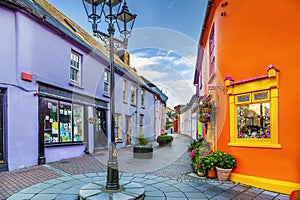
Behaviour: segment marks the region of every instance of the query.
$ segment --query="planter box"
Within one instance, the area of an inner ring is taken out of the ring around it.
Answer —
[[[133,154],[134,158],[146,159],[154,157],[153,156],[153,147],[149,145],[150,146],[134,146],[133,150]]]
[[[158,135],[157,141],[159,144],[159,146],[165,146],[172,143],[173,139],[173,138],[172,136],[164,135],[160,135],[159,137]]]

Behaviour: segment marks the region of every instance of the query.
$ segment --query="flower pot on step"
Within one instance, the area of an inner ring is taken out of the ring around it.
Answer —
[[[221,181],[228,181],[230,174],[232,170],[233,169],[225,169],[217,167],[216,166],[218,180]]]

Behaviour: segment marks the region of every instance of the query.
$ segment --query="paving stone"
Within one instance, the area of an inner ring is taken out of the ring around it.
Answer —
[[[158,190],[154,190],[156,191],[146,191],[145,193],[146,197],[165,197],[165,195],[162,191]]]
[[[196,200],[201,199],[207,199],[207,197],[203,194],[199,192],[195,192],[191,193],[190,192],[186,192],[185,194],[188,199],[198,199]]]
[[[26,194],[22,193],[24,194],[20,193],[16,193],[18,194],[15,194],[10,197],[9,196],[9,200],[26,200],[31,198],[36,194]]]
[[[57,200],[78,200],[78,195],[68,195],[62,194],[64,195],[59,195],[54,199]]]
[[[30,187],[26,188],[20,191],[19,193],[30,194],[35,194],[43,190],[45,188],[37,188],[33,187]]]
[[[146,200],[164,200],[167,198],[165,197],[155,197],[151,196],[147,196],[143,199]]]
[[[34,196],[31,200],[54,200],[56,198],[57,194],[38,194]]]
[[[184,193],[180,192],[164,192],[166,197],[169,198],[169,197],[184,198],[186,197]]]
[[[276,195],[275,200],[289,200],[290,196],[289,198],[289,195],[288,195],[281,194],[277,196]]]

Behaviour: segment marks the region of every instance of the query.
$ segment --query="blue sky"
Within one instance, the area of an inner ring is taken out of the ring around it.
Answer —
[[[127,0],[127,4],[131,13],[137,14],[137,18],[134,27],[129,43],[128,50],[131,55],[131,67],[135,67],[139,75],[143,76],[158,86],[169,98],[167,105],[172,108],[179,104],[184,104],[188,103],[195,91],[193,84],[194,69],[196,60],[197,46],[201,30],[207,2],[207,0],[188,0],[184,1],[180,0]],[[91,33],[91,25],[88,21],[81,0],[46,0],[86,30]],[[100,27],[101,31],[107,32],[107,24],[103,22]]]

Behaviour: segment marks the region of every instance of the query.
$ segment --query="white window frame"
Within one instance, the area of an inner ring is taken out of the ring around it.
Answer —
[[[128,103],[128,82],[129,81],[125,80],[123,82],[123,101],[124,103]]]
[[[144,136],[144,115],[142,114],[140,114],[139,122],[140,128],[140,135],[143,136]]]
[[[110,72],[106,70],[104,72],[104,86],[103,90],[104,94],[105,95],[109,96],[110,92],[109,94],[110,88]]]
[[[135,105],[138,103],[136,102],[137,98],[136,100],[137,94],[137,86],[135,84],[131,84],[131,105]]]
[[[144,107],[145,107],[145,99],[146,93],[145,89],[142,89],[141,92],[141,106]]]
[[[71,52],[70,63],[70,80],[71,82],[76,84],[79,85],[81,84],[81,64],[82,56],[78,53],[72,50]]]

